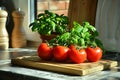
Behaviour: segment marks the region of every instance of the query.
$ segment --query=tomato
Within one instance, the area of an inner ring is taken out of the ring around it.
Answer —
[[[48,60],[52,58],[52,50],[48,45],[47,43],[41,43],[38,48],[37,53],[38,51],[38,55],[41,59],[45,60]]]
[[[76,49],[75,45],[72,44],[68,47],[71,49]]]
[[[77,63],[82,63],[87,59],[87,55],[85,50],[83,49],[78,50],[76,49],[72,46],[71,50],[69,52],[69,57],[72,62]]]
[[[91,47],[87,47],[89,48],[86,48],[87,57],[88,61],[95,62],[101,59],[102,57],[102,52],[101,48],[97,47],[93,48]]]
[[[55,60],[58,61],[62,62],[66,60],[67,60],[68,56],[68,54],[69,48],[64,46],[57,46],[53,48],[53,55]]]

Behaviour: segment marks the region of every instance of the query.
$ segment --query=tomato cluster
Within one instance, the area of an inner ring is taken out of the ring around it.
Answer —
[[[87,60],[91,62],[95,62],[101,59],[102,55],[102,50],[98,47],[94,47],[96,48],[89,47],[85,49],[75,49],[77,48],[73,45],[72,45],[68,47],[58,45],[58,46],[51,47],[46,43],[41,43],[39,47],[38,48],[37,53],[38,51],[38,55],[41,59],[46,60],[50,60],[54,59],[55,61],[64,62],[68,61],[68,60],[74,63],[82,63],[86,61]]]

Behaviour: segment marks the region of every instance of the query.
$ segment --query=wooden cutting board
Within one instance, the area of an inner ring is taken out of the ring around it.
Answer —
[[[22,56],[24,57],[19,57],[15,59],[13,59],[11,60],[11,64],[19,66],[22,66],[30,68],[40,69],[52,71],[56,72],[65,73],[73,75],[79,75],[83,76],[81,75],[85,75],[95,72],[100,71],[106,69],[111,69],[109,68],[114,67],[118,65],[117,61],[105,60],[101,60],[97,62],[87,62],[78,64],[68,63],[64,63],[45,61],[41,60],[38,56]]]

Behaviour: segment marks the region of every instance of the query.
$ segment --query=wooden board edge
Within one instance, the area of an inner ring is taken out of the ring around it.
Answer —
[[[95,73],[95,72],[104,70],[104,66],[102,64],[98,64],[100,65],[89,69],[87,69],[83,71],[83,75],[90,74],[91,73]]]
[[[111,69],[111,67],[115,67],[118,66],[118,62],[116,61],[106,60],[102,60],[98,62],[104,66],[104,70],[107,69]],[[103,63],[103,61],[104,61],[104,62]]]
[[[73,69],[70,68],[67,68],[67,67],[52,66],[52,67],[49,67],[49,69],[48,69],[48,65],[47,64],[44,64],[44,65],[38,65],[38,63],[35,62],[31,62],[31,61],[24,61],[24,60],[20,60],[20,59],[13,59],[11,60],[11,64],[13,64],[13,65],[18,65],[18,66],[29,67],[29,68],[34,68],[34,69],[42,69],[42,70],[54,71],[54,72],[61,72],[61,73],[66,73],[66,74],[73,74],[73,75],[82,75],[82,71],[80,69],[78,73],[78,70],[73,71]],[[47,65],[47,68],[46,68]],[[32,65],[31,65],[32,64]],[[34,65],[33,64],[34,64]],[[50,65],[49,66],[50,66]],[[79,74],[78,74],[79,73]]]
[[[70,67],[68,67],[64,66],[66,67],[62,66],[63,67],[56,65],[53,66],[52,64],[52,66],[49,64],[40,65],[41,64],[43,63],[40,63],[39,62],[39,66],[37,62],[33,62],[28,60],[27,62],[27,60],[25,61],[21,59],[12,59],[11,62],[11,64],[21,66],[32,68],[37,69],[41,69],[51,71],[62,73],[64,73],[72,75],[80,75],[81,76],[89,74],[95,72],[104,70],[103,69],[103,65],[99,64],[99,66],[89,69],[85,70],[72,68]],[[48,67],[49,65],[49,69]]]

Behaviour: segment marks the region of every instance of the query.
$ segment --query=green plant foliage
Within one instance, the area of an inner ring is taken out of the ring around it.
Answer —
[[[71,30],[67,32],[65,32],[65,33],[60,35],[55,38],[53,38],[53,39],[49,41],[50,45],[59,45],[68,46],[72,44],[79,46],[81,47],[79,48],[86,48],[90,46],[94,47],[98,46],[102,48],[103,50],[103,45],[101,41],[98,39],[97,40],[98,33],[95,27],[89,24],[91,23],[87,22],[83,22],[83,24],[81,25],[78,23],[74,21],[73,24],[73,28],[71,28]]]
[[[44,34],[51,35],[52,33],[61,34],[67,31],[68,31],[68,25],[69,21],[68,17],[63,15],[64,14],[60,15],[59,15],[55,13],[51,12],[47,10],[45,10],[44,13],[41,13],[39,14],[37,19],[28,26],[30,27],[32,31],[38,32],[40,34]]]

